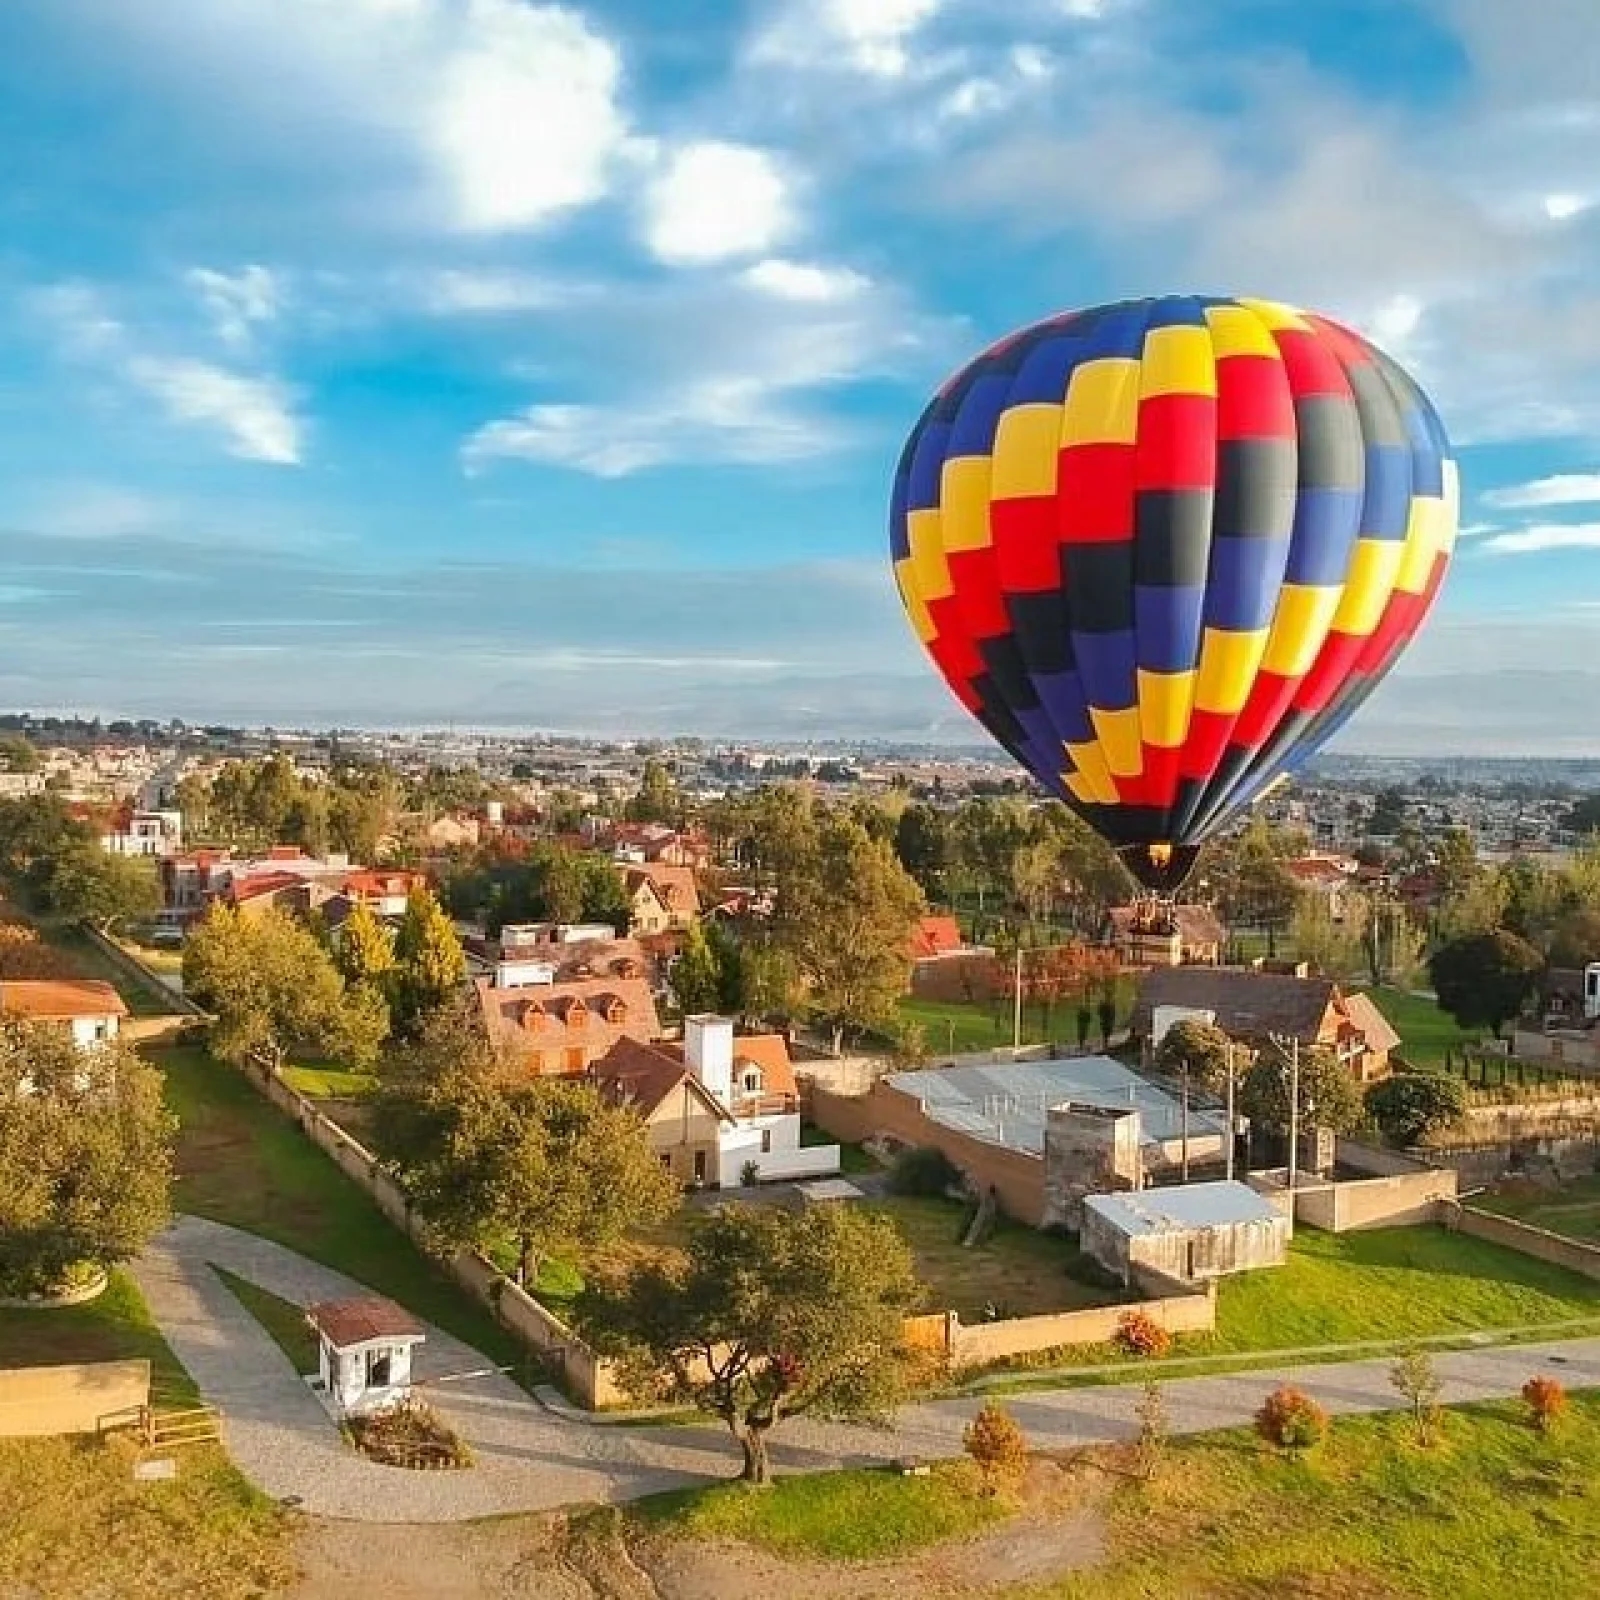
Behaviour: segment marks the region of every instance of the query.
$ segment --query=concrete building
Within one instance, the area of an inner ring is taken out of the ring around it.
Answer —
[[[1062,1225],[1076,1232],[1081,1226],[1083,1200],[1093,1193],[1139,1190],[1143,1183],[1142,1121],[1138,1111],[1127,1107],[1069,1103],[1049,1108],[1043,1147],[1046,1223]]]
[[[1135,1268],[1144,1267],[1178,1280],[1193,1281],[1284,1264],[1292,1231],[1291,1220],[1243,1182],[1221,1181],[1162,1188],[1137,1193],[1088,1195],[1082,1202],[1081,1248],[1109,1271],[1130,1283]]]
[[[307,1320],[319,1338],[319,1367],[316,1375],[307,1375],[307,1381],[335,1418],[369,1414],[403,1402],[411,1394],[413,1348],[426,1338],[422,1325],[403,1308],[383,1298],[372,1296],[317,1303],[307,1310]]]
[[[129,1009],[111,984],[97,980],[7,980],[0,982],[0,1014],[13,1016],[30,1023],[66,1030],[80,1049],[116,1039]]]

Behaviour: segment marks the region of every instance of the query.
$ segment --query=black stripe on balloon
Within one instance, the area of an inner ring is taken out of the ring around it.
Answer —
[[[1133,580],[1136,584],[1164,587],[1203,588],[1207,578],[1213,510],[1213,492],[1208,489],[1159,490],[1149,488],[1136,493]]]
[[[1064,547],[1064,565],[1072,607],[1074,628],[1081,633],[1110,633],[1132,630],[1135,625],[1133,582],[1135,544],[1129,540],[1112,543],[1075,544]]]
[[[1365,483],[1365,451],[1360,415],[1351,399],[1342,395],[1314,395],[1297,397],[1294,403],[1298,444],[1297,486],[1301,489],[1333,489],[1359,492]]]
[[[970,681],[970,687],[979,700],[981,709],[976,713],[978,719],[1021,765],[1029,767],[1025,754],[1028,744],[1027,732],[1016,719],[1011,709],[988,676],[980,673]]]
[[[1285,538],[1292,526],[1297,490],[1298,452],[1293,439],[1240,439],[1219,441],[1213,531],[1215,537]]]
[[[1071,671],[1075,664],[1071,635],[1071,610],[1063,591],[1044,591],[1007,594],[1005,603],[1015,639],[1028,672],[1034,676],[1059,674]]]
[[[1037,707],[1040,700],[1028,673],[1028,666],[1017,640],[1011,633],[977,640],[976,647],[988,670],[984,675],[1008,706],[1020,709]]]

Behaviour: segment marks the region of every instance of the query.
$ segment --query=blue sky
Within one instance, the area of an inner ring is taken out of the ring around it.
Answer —
[[[564,7],[495,0],[17,0],[0,17],[0,561],[0,702],[20,707],[282,722],[491,723],[570,728],[967,737],[967,723],[908,638],[883,557],[886,491],[900,441],[931,387],[982,343],[1054,309],[1149,291],[1257,292],[1346,317],[1411,366],[1434,396],[1462,452],[1467,536],[1429,632],[1341,740],[1364,751],[1593,751],[1600,656],[1600,18],[1588,0],[674,0],[605,0]]]

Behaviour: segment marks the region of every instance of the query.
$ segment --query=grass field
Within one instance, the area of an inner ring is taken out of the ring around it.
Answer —
[[[983,1244],[967,1250],[961,1242],[967,1209],[948,1200],[896,1196],[868,1202],[864,1208],[895,1221],[911,1247],[918,1275],[927,1288],[926,1311],[956,1310],[968,1324],[982,1321],[986,1305],[995,1305],[1005,1317],[1015,1317],[1109,1303],[1121,1297],[1121,1291],[1096,1289],[1069,1276],[1068,1269],[1079,1257],[1068,1240],[999,1218]]]
[[[1472,1204],[1553,1232],[1586,1241],[1600,1240],[1600,1174],[1570,1182],[1557,1190],[1533,1189],[1474,1197]]]
[[[1186,1600],[1190,1596],[1401,1600],[1500,1600],[1515,1587],[1510,1574],[1530,1574],[1540,1600],[1586,1600],[1600,1589],[1600,1395],[1574,1395],[1568,1416],[1549,1437],[1534,1432],[1511,1403],[1447,1411],[1442,1444],[1426,1451],[1413,1444],[1408,1422],[1397,1415],[1334,1421],[1329,1439],[1304,1461],[1280,1458],[1242,1431],[1207,1435],[1173,1444],[1153,1484],[1125,1482],[1112,1493],[1107,1561],[1051,1585],[1051,1600]]]
[[[309,1099],[359,1100],[370,1097],[376,1091],[378,1080],[375,1074],[348,1070],[330,1065],[314,1064],[288,1066],[281,1071],[282,1081]]]
[[[298,1374],[317,1373],[319,1361],[319,1342],[308,1323],[303,1309],[213,1264],[212,1269],[228,1290],[256,1320],[286,1355]]]
[[[280,1510],[245,1481],[217,1445],[190,1446],[180,1453],[176,1482],[140,1484],[131,1476],[138,1449],[130,1438],[113,1435],[101,1440],[86,1436],[0,1440],[0,1593],[21,1595],[192,1596],[200,1600],[239,1600],[281,1587],[293,1577],[289,1525]],[[48,1311],[0,1310],[0,1366],[144,1358],[152,1363],[152,1398],[163,1407],[196,1404],[198,1393],[155,1327],[131,1278],[118,1270],[103,1295],[85,1305]]]
[[[946,1462],[935,1465],[927,1477],[906,1477],[881,1469],[780,1477],[763,1489],[735,1483],[652,1496],[630,1509],[629,1518],[646,1531],[709,1540],[731,1539],[759,1545],[786,1555],[843,1560],[883,1559],[972,1533],[1004,1519],[1011,1507],[1005,1499],[986,1495],[970,1462]]]
[[[883,1165],[858,1144],[840,1144],[840,1164],[842,1173],[849,1175],[876,1174],[886,1170]],[[835,1139],[820,1128],[811,1123],[803,1123],[801,1130],[801,1146],[807,1147],[837,1143]]]
[[[1400,1053],[1412,1066],[1441,1066],[1447,1050],[1457,1051],[1479,1043],[1477,1034],[1463,1032],[1433,999],[1388,987],[1367,991],[1401,1039]]]
[[[256,1092],[238,1072],[196,1048],[152,1048],[147,1054],[165,1073],[168,1100],[179,1119],[174,1208],[256,1232],[348,1274],[473,1345],[497,1361],[523,1363],[525,1351],[376,1209],[376,1205],[283,1115]]]

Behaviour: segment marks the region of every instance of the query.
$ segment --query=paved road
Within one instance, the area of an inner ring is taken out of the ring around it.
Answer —
[[[184,1217],[159,1238],[135,1266],[135,1276],[162,1331],[209,1401],[223,1408],[228,1451],[247,1476],[274,1497],[297,1496],[308,1513],[373,1522],[441,1522],[590,1501],[620,1501],[734,1472],[738,1456],[724,1432],[707,1426],[617,1427],[573,1421],[547,1411],[501,1374],[429,1388],[429,1398],[473,1448],[476,1466],[463,1472],[410,1472],[369,1462],[344,1445],[333,1423],[277,1346],[209,1270],[212,1262],[297,1305],[363,1291],[363,1285],[268,1241],[206,1220]],[[1393,1409],[1400,1401],[1387,1380],[1392,1360],[1384,1359],[1172,1380],[1162,1385],[1173,1432],[1185,1433],[1246,1424],[1268,1389],[1291,1380],[1336,1415]],[[962,1397],[905,1408],[892,1431],[802,1422],[784,1425],[772,1452],[779,1468],[818,1470],[909,1455],[932,1457],[959,1454],[961,1433],[980,1401]],[[1513,1395],[1536,1370],[1558,1375],[1570,1387],[1600,1387],[1600,1337],[1438,1354],[1445,1403]],[[1138,1385],[1015,1393],[1004,1400],[1037,1448],[1054,1450],[1132,1437]],[[488,1358],[431,1326],[416,1365],[422,1380],[487,1367]]]

